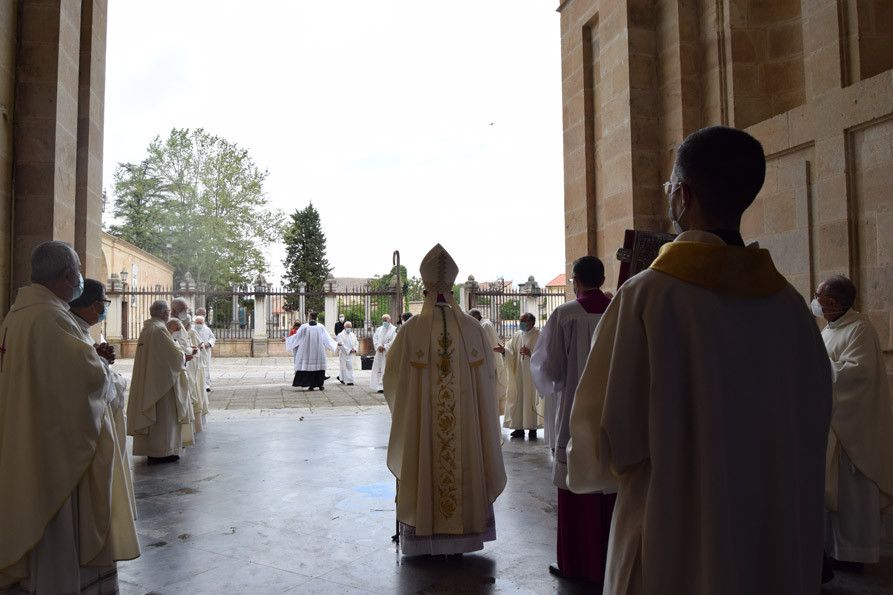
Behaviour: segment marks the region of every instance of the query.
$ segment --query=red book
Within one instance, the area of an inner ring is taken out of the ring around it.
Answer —
[[[624,246],[618,250],[616,255],[620,263],[617,287],[619,288],[626,280],[643,270],[648,269],[658,255],[661,246],[674,240],[676,236],[671,234],[657,232],[633,230],[626,230],[624,237]]]

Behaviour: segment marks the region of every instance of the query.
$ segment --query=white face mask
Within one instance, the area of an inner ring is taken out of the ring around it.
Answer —
[[[345,328],[344,330],[348,333],[352,333],[353,331],[353,329],[351,328]]]
[[[189,316],[187,311],[182,311],[177,316],[180,321],[185,321],[188,317]]]
[[[814,316],[819,317],[824,317],[824,313],[820,304],[815,297],[810,304],[810,309]]]

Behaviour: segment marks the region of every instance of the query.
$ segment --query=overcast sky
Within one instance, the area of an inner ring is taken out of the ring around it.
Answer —
[[[442,243],[460,265],[460,282],[472,273],[481,281],[501,276],[519,282],[534,274],[541,285],[563,271],[564,247],[560,40],[557,2],[545,0],[341,0],[337,1],[232,0],[114,0],[109,7],[106,93],[104,186],[111,192],[115,164],[143,159],[149,141],[175,127],[202,128],[247,148],[260,168],[270,171],[264,189],[272,205],[289,212],[313,202],[320,212],[334,276],[370,276],[388,271],[395,248],[412,275],[417,273],[419,260],[436,241]],[[282,273],[282,245],[270,248],[267,259],[276,279]]]

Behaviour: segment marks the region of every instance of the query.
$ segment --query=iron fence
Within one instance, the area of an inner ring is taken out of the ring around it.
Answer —
[[[519,328],[519,320],[520,315],[528,312],[536,316],[538,328],[542,326],[555,309],[566,301],[566,293],[561,290],[547,290],[533,291],[513,291],[481,290],[469,292],[468,297],[468,307],[480,310],[483,317],[491,320],[495,325],[498,335],[504,340],[510,338]]]

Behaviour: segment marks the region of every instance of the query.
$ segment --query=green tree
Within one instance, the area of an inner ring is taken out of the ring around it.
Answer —
[[[511,321],[517,320],[520,316],[520,305],[519,301],[515,299],[511,299],[504,302],[499,308],[500,314],[502,320]]]
[[[322,290],[327,277],[332,270],[326,256],[326,237],[322,230],[319,214],[311,202],[306,208],[293,212],[284,234],[287,253],[283,263],[286,269],[285,278],[287,287],[292,294],[286,298],[286,307],[290,309],[298,309],[298,298],[296,293],[300,282],[306,283],[307,291],[318,291]],[[323,310],[324,298],[320,295],[312,295],[305,300],[307,308],[318,311]]]
[[[268,271],[262,249],[280,236],[283,214],[269,207],[262,186],[268,172],[259,170],[246,150],[231,142],[200,129],[192,130],[174,128],[167,138],[156,137],[149,145],[146,159],[138,163],[119,163],[115,176],[113,215],[117,223],[109,227],[110,232],[170,262],[179,276],[189,271],[197,282],[219,287],[250,281]]]

